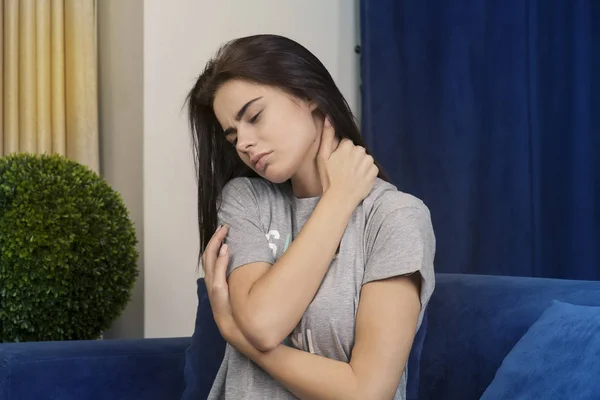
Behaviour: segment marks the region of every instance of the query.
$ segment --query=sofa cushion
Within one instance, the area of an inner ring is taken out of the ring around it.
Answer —
[[[184,352],[190,341],[189,338],[155,338],[151,339],[58,341],[0,343],[0,400],[85,400],[130,399],[156,400],[175,399],[180,396],[184,388],[183,374],[185,357]]]
[[[427,331],[428,313],[426,308],[421,325],[416,333],[408,360],[407,373],[408,375],[407,382],[406,400],[415,400],[419,399],[419,384],[420,372],[421,356]]]
[[[505,399],[564,399],[568,398],[587,399],[597,398],[600,388],[600,334],[600,307],[575,305],[559,301],[555,301],[528,330],[504,359],[493,380],[481,398],[482,400]]]
[[[186,351],[184,374],[185,386],[184,394],[180,400],[194,400],[207,398],[215,378],[224,356],[226,342],[222,337],[214,320],[204,280],[201,277],[197,282],[198,305],[194,332],[192,336],[190,344]]]

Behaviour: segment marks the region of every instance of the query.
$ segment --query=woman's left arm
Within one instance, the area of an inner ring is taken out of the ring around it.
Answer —
[[[233,339],[239,343],[230,343],[301,399],[327,400],[332,399],[392,399],[395,393],[407,362],[416,330],[420,310],[419,287],[419,273],[411,277],[399,277],[367,283],[363,287],[357,315],[355,346],[349,363],[337,361],[282,345],[268,352],[261,352],[255,349],[243,338]]]

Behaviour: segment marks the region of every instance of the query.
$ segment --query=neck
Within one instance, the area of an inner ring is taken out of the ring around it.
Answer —
[[[320,178],[317,162],[317,156],[319,153],[323,128],[323,118],[316,118],[315,121],[316,128],[319,132],[318,139],[314,141],[303,163],[298,170],[291,178],[291,182],[294,195],[298,198],[302,198],[317,197],[322,195],[323,190]],[[339,143],[339,138],[335,136],[333,149],[336,149]]]
[[[322,186],[320,181],[316,158],[311,157],[305,162],[291,179],[292,188],[295,196],[300,198],[316,197],[322,195]]]

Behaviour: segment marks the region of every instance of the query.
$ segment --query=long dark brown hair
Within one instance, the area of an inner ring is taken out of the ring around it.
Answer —
[[[365,146],[355,119],[349,106],[324,65],[308,50],[297,42],[285,37],[274,35],[256,35],[237,39],[226,43],[208,63],[186,99],[188,105],[189,121],[192,137],[198,188],[198,219],[200,235],[200,255],[204,252],[205,247],[217,228],[218,219],[217,214],[221,192],[226,183],[237,176],[259,176],[243,163],[230,143],[226,141],[222,128],[217,120],[213,108],[215,94],[219,87],[232,78],[279,88],[298,98],[315,102],[322,114],[328,116],[338,137],[351,139],[356,145]],[[380,178],[389,181],[381,166],[377,163]]]

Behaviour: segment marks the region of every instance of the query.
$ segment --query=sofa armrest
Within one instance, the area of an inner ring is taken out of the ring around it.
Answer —
[[[419,399],[452,399],[454,394],[460,393],[460,400],[479,399],[493,378],[502,361],[529,328],[555,300],[584,305],[600,305],[600,281],[586,281],[500,276],[457,274],[436,274],[436,290],[428,306],[427,332],[421,359]]]
[[[178,399],[183,392],[184,384],[183,374],[185,359],[185,351],[190,342],[189,338],[109,340],[13,343],[0,345],[0,398],[5,399],[40,400],[52,399],[69,400],[121,399],[125,400]]]

